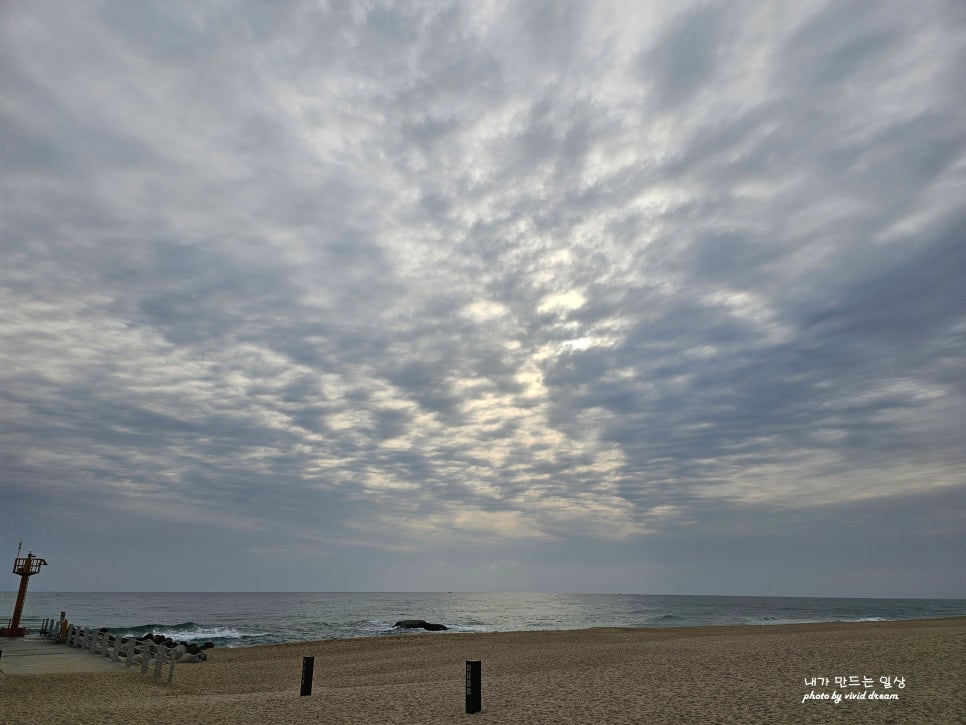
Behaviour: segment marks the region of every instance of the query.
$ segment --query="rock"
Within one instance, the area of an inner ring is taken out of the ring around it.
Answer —
[[[209,641],[201,645],[201,649],[209,649],[214,648],[214,644],[213,643]]]
[[[430,631],[443,631],[448,629],[444,624],[430,623],[424,620],[400,620],[393,626],[397,628],[410,629],[422,629]]]

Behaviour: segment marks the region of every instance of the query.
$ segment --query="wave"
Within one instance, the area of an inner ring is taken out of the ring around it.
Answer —
[[[446,624],[450,631],[455,632],[476,633],[480,633],[493,631],[491,626],[481,623],[463,623],[461,624]]]
[[[807,617],[803,616],[799,617],[783,617],[777,616],[763,615],[758,617],[746,618],[743,623],[754,625],[760,625],[765,624],[769,625],[802,624],[833,622],[853,623],[858,622],[884,622],[893,621],[887,618],[878,616],[868,617],[844,618],[832,616],[822,617]]]
[[[189,621],[176,624],[150,623],[131,627],[114,628],[109,631],[113,634],[124,637],[138,637],[148,634],[162,635],[173,640],[186,642],[201,641],[210,641],[219,642],[249,640],[267,636],[269,633],[244,631],[229,626],[205,625]]]
[[[784,617],[764,615],[756,617],[746,617],[739,623],[751,625],[773,625],[804,624],[819,623],[825,621],[836,621],[819,618],[795,617]],[[727,622],[724,624],[731,624],[731,622]]]

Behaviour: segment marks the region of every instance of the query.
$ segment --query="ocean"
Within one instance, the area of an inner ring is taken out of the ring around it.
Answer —
[[[499,593],[132,593],[28,592],[22,621],[28,627],[38,627],[43,618],[57,618],[63,610],[71,623],[87,627],[108,627],[114,634],[137,635],[152,631],[186,642],[211,642],[218,647],[239,647],[299,641],[378,636],[401,633],[393,625],[400,619],[421,619],[446,625],[453,632],[482,632],[581,628],[614,626],[641,627],[778,624],[832,621],[879,621],[966,616],[966,599],[883,599],[604,594]],[[12,615],[15,593],[0,591],[0,622]],[[446,636],[446,632],[434,633],[408,631],[409,636]]]

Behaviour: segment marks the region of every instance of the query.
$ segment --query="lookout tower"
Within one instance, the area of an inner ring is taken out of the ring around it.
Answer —
[[[13,616],[8,626],[0,629],[0,636],[11,637],[23,637],[26,633],[25,628],[19,626],[26,594],[29,577],[39,572],[41,566],[48,564],[45,560],[34,556],[33,552],[29,551],[27,557],[20,557],[20,548],[18,547],[17,557],[14,562],[13,573],[18,574],[21,578]]]

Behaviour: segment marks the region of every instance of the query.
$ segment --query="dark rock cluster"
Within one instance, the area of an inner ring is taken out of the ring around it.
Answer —
[[[149,633],[137,638],[140,641],[150,641],[160,646],[168,648],[174,648],[179,653],[178,662],[205,661],[207,657],[203,650],[211,649],[215,645],[211,642],[206,642],[202,644],[179,642],[160,634]]]
[[[422,629],[430,631],[443,631],[448,629],[445,625],[436,623],[431,623],[424,620],[419,620],[412,619],[408,620],[399,620],[394,626],[395,628],[410,629]]]

